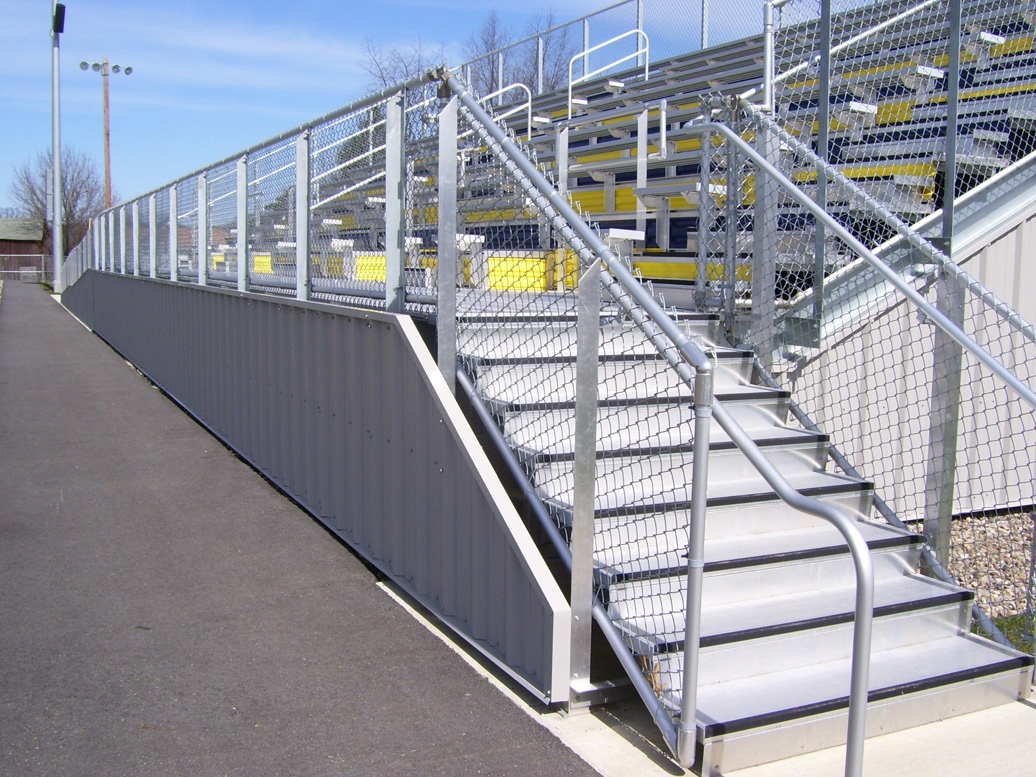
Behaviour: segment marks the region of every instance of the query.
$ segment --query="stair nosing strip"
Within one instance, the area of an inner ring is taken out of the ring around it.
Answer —
[[[1021,655],[993,663],[910,682],[897,684],[883,688],[871,690],[868,694],[868,704],[946,686],[955,683],[978,679],[1008,672],[1034,665],[1034,657],[1027,655]],[[771,712],[722,723],[705,724],[703,733],[705,740],[833,712],[849,708],[849,696],[843,696],[776,712]]]
[[[843,544],[812,547],[793,551],[712,562],[706,561],[704,567],[704,574],[791,562],[806,561],[849,554],[849,547]],[[679,565],[640,571],[610,573],[604,567],[594,570],[598,577],[607,577],[609,582],[601,587],[631,582],[677,576],[686,573],[686,565]],[[908,547],[921,544],[924,536],[912,534],[896,535],[866,540],[867,548],[872,551],[885,550],[902,546]]]
[[[783,635],[801,631],[806,631],[851,623],[855,616],[853,611],[848,610],[813,618],[807,618],[780,624],[774,624],[704,637],[700,641],[700,648],[715,647],[756,639]],[[968,590],[962,589],[958,591],[944,592],[930,598],[921,598],[882,606],[874,608],[874,618],[890,617],[895,615],[969,602],[974,600],[974,593]],[[682,651],[685,643],[681,639],[659,643],[651,655],[663,655]],[[638,639],[647,643],[647,638],[639,635]]]

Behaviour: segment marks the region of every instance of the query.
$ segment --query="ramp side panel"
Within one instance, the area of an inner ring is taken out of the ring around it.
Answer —
[[[567,701],[569,608],[409,317],[90,271],[62,297],[68,308],[212,432],[488,658],[543,700]]]

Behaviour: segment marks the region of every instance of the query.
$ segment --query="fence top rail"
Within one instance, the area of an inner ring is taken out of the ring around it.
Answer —
[[[718,133],[734,145],[758,167],[759,171],[777,183],[797,204],[810,213],[860,257],[879,272],[881,276],[963,348],[970,353],[1007,385],[1027,404],[1036,410],[1036,394],[1024,383],[1007,370],[988,352],[945,315],[933,306],[829,213],[811,199],[778,169],[727,125],[717,121],[703,120],[685,123],[683,131],[690,134]],[[939,252],[919,235],[914,234],[914,242],[925,245],[933,254]],[[821,173],[831,175],[831,167],[822,164]],[[751,110],[755,107],[747,103],[743,104]],[[943,263],[948,260],[942,254]]]
[[[622,0],[605,7],[538,32],[489,52],[482,54],[475,58],[458,66],[456,70],[461,72],[474,63],[497,56],[509,50],[517,48],[530,42],[550,35],[563,29],[586,21],[621,7],[636,4],[639,0]]]
[[[215,168],[234,162],[255,152],[295,137],[318,126],[377,104],[401,92],[432,82],[435,70],[430,70],[375,92],[339,108],[307,121],[270,138],[266,139],[238,152],[211,163],[134,198],[136,200],[143,199],[184,181],[189,180]]]

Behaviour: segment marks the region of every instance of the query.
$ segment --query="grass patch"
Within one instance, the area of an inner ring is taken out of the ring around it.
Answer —
[[[999,629],[1015,648],[1024,652],[1032,652],[1034,648],[1033,637],[1033,615],[1020,614],[1018,615],[1006,616],[993,619],[994,625]],[[979,625],[977,621],[973,621],[972,632],[983,636],[989,636]]]

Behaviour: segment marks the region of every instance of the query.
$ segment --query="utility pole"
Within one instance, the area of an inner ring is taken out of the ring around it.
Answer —
[[[60,35],[64,30],[65,6],[55,2],[52,19],[52,145],[53,186],[52,209],[53,289],[59,294],[64,290],[63,275],[63,243],[64,237],[61,159],[60,118]]]

